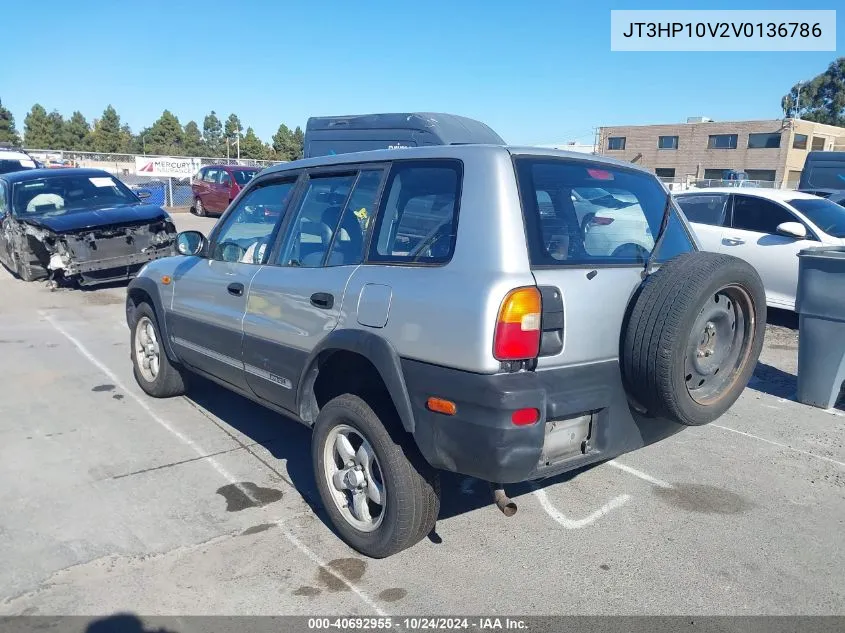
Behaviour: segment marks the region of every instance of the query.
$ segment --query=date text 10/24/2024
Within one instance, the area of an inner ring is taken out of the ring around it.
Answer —
[[[528,626],[527,622],[518,618],[498,617],[465,618],[457,617],[448,618],[428,617],[404,617],[400,618],[382,617],[354,617],[350,618],[308,618],[308,629],[312,631],[328,631],[339,630],[352,631],[400,629],[409,631],[430,630],[515,630],[528,631]]]

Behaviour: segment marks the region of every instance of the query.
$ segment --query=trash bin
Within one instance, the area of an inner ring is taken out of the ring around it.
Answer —
[[[796,310],[799,314],[799,347],[797,397],[799,402],[823,408],[830,408],[835,404],[845,377],[845,246],[825,246],[805,249],[799,252],[799,278],[796,301]]]

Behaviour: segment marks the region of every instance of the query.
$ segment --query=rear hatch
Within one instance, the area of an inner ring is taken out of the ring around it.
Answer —
[[[537,368],[559,367],[617,359],[619,355],[620,334],[630,299],[642,280],[642,273],[659,231],[668,193],[654,176],[641,170],[590,160],[524,154],[514,156],[532,271],[543,297],[542,342]],[[658,263],[695,248],[688,227],[674,208],[656,259]]]

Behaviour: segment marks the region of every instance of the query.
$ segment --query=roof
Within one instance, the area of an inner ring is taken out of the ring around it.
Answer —
[[[23,159],[32,160],[32,157],[27,153],[16,148],[12,148],[0,147],[0,159]]]
[[[556,157],[622,167],[652,174],[647,169],[629,162],[609,157],[547,148],[499,145],[468,144],[464,145],[437,145],[392,149],[383,149],[322,156],[298,160],[266,168],[262,173],[273,173],[297,169],[354,163],[383,162],[401,159],[419,159],[444,158],[467,159],[495,153],[507,152],[513,155],[526,155]]]
[[[482,143],[505,144],[504,140],[486,124],[476,120],[453,114],[429,112],[417,112],[415,113],[384,113],[357,115],[314,117],[309,118],[306,125],[306,133],[323,130],[388,129],[399,129],[432,130],[441,140],[444,145],[455,143],[465,143],[469,140]]]
[[[201,168],[213,168],[222,169],[226,168],[230,169],[253,170],[260,170],[263,168],[255,166],[239,165],[223,164],[218,164],[202,165]]]
[[[72,168],[54,169],[42,168],[40,169],[31,169],[1,174],[0,177],[11,183],[23,182],[48,177],[58,177],[71,175],[95,177],[107,176],[111,177],[114,175],[101,169],[87,168]]]
[[[710,188],[693,189],[673,194],[677,197],[687,195],[698,195],[715,193],[722,194],[736,193],[779,201],[785,201],[799,199],[815,199],[819,196],[793,190],[775,189],[756,187],[714,187]]]

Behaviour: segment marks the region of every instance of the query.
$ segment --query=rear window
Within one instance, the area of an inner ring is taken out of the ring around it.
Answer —
[[[0,173],[10,173],[29,169],[33,169],[36,167],[34,161],[27,159],[9,158],[0,159]]]
[[[655,177],[636,171],[583,161],[542,158],[515,158],[526,231],[530,261],[533,266],[643,264],[649,256],[660,226],[667,195]],[[664,261],[695,247],[673,208],[666,235],[656,261]]]
[[[443,264],[451,259],[454,249],[457,227],[461,179],[461,164],[457,161],[406,161],[394,163],[385,190],[383,208],[377,219],[368,259],[372,262],[390,262],[408,264]]]

